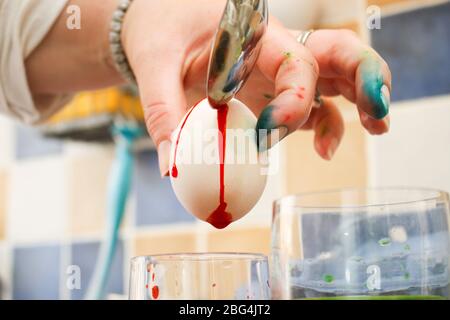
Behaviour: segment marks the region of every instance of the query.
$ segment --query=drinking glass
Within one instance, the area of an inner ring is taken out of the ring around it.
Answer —
[[[269,300],[271,292],[269,282],[268,258],[264,255],[240,253],[194,253],[190,254],[174,254],[134,257],[131,262],[130,293],[128,297],[132,300],[258,300]]]
[[[271,265],[272,277],[272,298],[277,299],[449,299],[449,198],[447,193],[435,190],[404,188],[384,188],[363,190],[351,189],[289,196],[274,203]]]

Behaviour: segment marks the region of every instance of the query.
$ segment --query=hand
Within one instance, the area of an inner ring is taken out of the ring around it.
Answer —
[[[313,54],[319,65],[320,73],[318,84],[318,91],[325,96],[336,96],[341,95],[357,106],[361,122],[368,132],[373,135],[380,135],[385,133],[389,130],[390,124],[389,110],[391,86],[391,73],[389,67],[376,51],[361,41],[355,33],[349,30],[318,30],[309,37],[306,46]],[[331,100],[323,99],[322,109],[314,109],[308,124],[301,129],[315,129],[315,147],[318,153],[325,159],[330,159],[334,153],[342,138],[344,131],[343,120],[337,108]],[[301,32],[291,31],[296,38]]]
[[[314,129],[316,134],[315,143],[316,150],[324,159],[331,159],[342,137],[344,129],[343,120],[336,106],[325,98],[321,107],[313,110],[314,99],[317,85],[321,93],[328,96],[341,94],[358,105],[362,123],[370,133],[379,134],[387,131],[389,126],[387,114],[389,106],[390,74],[387,65],[373,50],[362,43],[358,38],[348,31],[317,31],[309,39],[306,47],[299,44],[293,34],[272,18],[257,65],[248,82],[238,96],[259,118],[257,129],[280,129],[283,137],[299,129]],[[162,175],[168,172],[171,135],[188,108],[205,97],[206,76],[211,44],[225,4],[223,0],[188,0],[184,1],[170,0],[155,2],[144,0],[135,0],[125,20],[122,39],[129,60],[138,81],[148,130],[158,148]]]

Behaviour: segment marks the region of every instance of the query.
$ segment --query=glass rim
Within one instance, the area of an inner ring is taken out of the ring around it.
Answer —
[[[168,261],[207,261],[205,262],[218,261],[236,260],[247,261],[268,261],[268,256],[258,253],[251,253],[229,252],[201,252],[197,253],[193,252],[189,252],[187,253],[173,253],[149,255],[136,256],[130,259],[132,263],[133,263],[143,259],[145,260]]]
[[[443,199],[448,196],[448,192],[438,189],[419,187],[391,186],[389,187],[370,187],[348,188],[339,188],[293,194],[285,196],[274,201],[274,206],[286,204],[285,203],[290,201],[290,206],[294,208],[307,209],[345,209],[372,208],[388,206],[408,205]],[[387,191],[407,191],[423,193],[431,193],[434,195],[423,196],[413,200],[393,201],[389,202],[385,201],[380,201],[376,203],[360,204],[328,205],[322,205],[318,203],[317,205],[303,205],[294,202],[308,197],[343,193],[348,192],[359,194],[370,192],[385,192]]]

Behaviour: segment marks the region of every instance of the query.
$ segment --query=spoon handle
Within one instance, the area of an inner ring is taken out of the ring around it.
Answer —
[[[262,44],[261,40],[266,31],[268,23],[268,7],[267,0],[228,0],[227,4],[214,41],[209,64],[207,87],[207,95],[212,106],[220,106],[225,104],[235,97],[235,96],[245,83],[253,69],[259,55]]]

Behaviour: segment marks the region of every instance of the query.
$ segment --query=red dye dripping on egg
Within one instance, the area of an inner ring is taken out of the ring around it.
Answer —
[[[217,109],[218,114],[217,118],[219,134],[219,146],[220,168],[220,190],[219,205],[210,215],[206,221],[218,229],[223,229],[227,227],[232,221],[232,215],[226,211],[227,207],[227,203],[225,201],[225,164],[226,142],[226,133],[227,117],[229,108],[227,104],[226,106]]]
[[[174,164],[172,168],[172,169],[171,173],[172,177],[177,178],[178,176],[178,170],[175,164]]]
[[[193,107],[191,109],[186,116],[182,124],[179,132],[177,138],[175,148],[174,159],[174,163],[171,170],[171,175],[173,178],[177,178],[179,173],[178,174],[178,169],[176,165],[176,160],[179,142],[181,135],[181,133],[189,117],[195,108],[201,101],[198,103]]]
[[[217,119],[219,135],[219,140],[220,174],[220,188],[219,205],[210,215],[206,221],[218,229],[223,229],[232,223],[232,215],[226,211],[227,207],[227,203],[225,201],[225,164],[226,142],[226,132],[227,118],[229,107],[227,104],[223,105],[219,105],[209,101],[210,105],[217,110]],[[180,139],[181,133],[190,115],[198,104],[197,104],[188,113],[182,124],[176,141],[174,159],[174,163],[171,172],[172,178],[177,178],[179,173],[176,164],[176,159],[179,141]]]
[[[158,299],[159,295],[159,287],[157,286],[153,286],[152,291],[152,295],[153,299]]]

